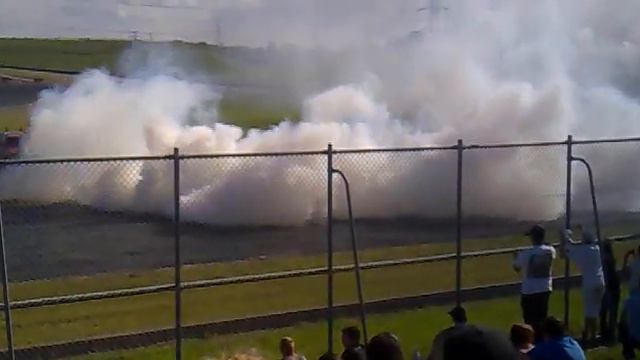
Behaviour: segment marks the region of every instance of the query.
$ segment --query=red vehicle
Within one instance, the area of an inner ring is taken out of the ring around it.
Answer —
[[[23,133],[19,132],[4,132],[0,137],[0,144],[2,148],[2,158],[12,158],[17,156],[19,152],[20,142],[21,137],[22,139]]]

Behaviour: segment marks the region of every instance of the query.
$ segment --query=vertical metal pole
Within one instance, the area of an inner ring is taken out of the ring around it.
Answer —
[[[566,193],[565,216],[565,229],[571,229],[571,203],[572,181],[572,161],[573,157],[572,152],[572,144],[573,140],[572,135],[569,135],[567,139],[566,177]],[[569,328],[570,294],[569,278],[570,276],[570,263],[568,258],[565,258],[564,277],[564,324],[567,329]]]
[[[332,229],[333,215],[333,182],[332,178],[333,172],[333,149],[332,144],[328,144],[327,153],[327,298],[327,314],[328,340],[328,352],[333,354],[333,233]]]
[[[11,309],[9,297],[9,289],[7,265],[5,247],[5,240],[3,228],[3,221],[1,205],[0,206],[0,255],[2,263],[2,286],[3,292],[4,312],[6,336],[9,359],[14,360],[15,356],[13,339]]]
[[[174,248],[175,259],[174,270],[175,280],[174,284],[175,306],[175,337],[176,341],[175,348],[175,356],[176,360],[180,360],[182,357],[181,344],[182,346],[181,312],[181,265],[180,242],[180,166],[179,149],[174,147],[173,159],[174,163]]]
[[[358,297],[362,330],[365,344],[368,342],[368,337],[366,321],[366,315],[364,297],[361,276],[361,272],[358,254],[358,250],[355,226],[355,220],[353,215],[351,195],[349,182],[343,172],[339,170],[333,170],[342,177],[345,186],[348,209],[348,214],[350,222],[350,226],[352,245],[352,250]]]
[[[595,185],[592,168],[589,163],[585,160],[581,158],[581,162],[586,166],[588,174],[590,185],[591,196],[593,209],[594,213],[594,218],[596,230],[596,234],[599,242],[602,242],[603,238],[602,237],[599,218],[599,214],[595,190]]]
[[[589,180],[591,197],[593,210],[594,214],[594,219],[596,231],[596,235],[598,240],[598,244],[600,247],[600,256],[601,264],[604,264],[604,255],[601,248],[603,241],[600,225],[596,194],[595,191],[595,185],[592,168],[588,162],[583,158],[572,157],[572,160],[581,162],[586,168]]]
[[[457,209],[456,216],[456,282],[455,286],[456,298],[456,305],[461,306],[462,299],[461,298],[461,279],[462,275],[461,271],[462,261],[462,182],[463,160],[463,152],[464,148],[462,139],[459,139],[457,145],[457,197],[456,205]]]

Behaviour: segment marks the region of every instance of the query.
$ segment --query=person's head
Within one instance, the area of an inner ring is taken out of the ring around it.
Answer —
[[[360,340],[361,334],[359,328],[355,326],[350,326],[342,329],[342,343],[345,348],[349,348],[354,347],[360,345]]]
[[[290,356],[295,354],[295,344],[294,340],[290,337],[285,337],[280,340],[279,348],[280,346],[280,351],[282,356]]]
[[[366,346],[366,356],[367,360],[404,360],[399,341],[395,335],[387,332],[384,332],[373,337]]]
[[[545,228],[540,225],[535,225],[524,234],[529,237],[533,245],[541,245],[544,243],[545,239]]]
[[[460,306],[457,306],[452,309],[448,313],[454,323],[459,325],[462,324],[466,324],[467,322],[467,317],[466,312],[464,308]]]
[[[469,359],[480,360],[514,360],[518,359],[518,353],[509,341],[505,334],[495,331],[474,326],[468,326],[453,334],[444,341],[443,348],[443,360],[450,360]]]
[[[542,333],[546,339],[554,339],[563,338],[565,335],[565,329],[563,323],[558,319],[552,316],[547,318],[543,321],[542,328]]]
[[[526,324],[514,324],[510,330],[510,338],[511,342],[516,349],[526,349],[530,348],[534,341],[534,330],[530,325]]]
[[[327,352],[328,353],[325,353],[319,357],[319,360],[336,360],[338,359],[336,354],[331,353]]]

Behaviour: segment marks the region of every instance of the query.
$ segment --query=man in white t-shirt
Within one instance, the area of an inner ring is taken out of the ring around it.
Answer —
[[[583,243],[573,242],[571,230],[565,230],[561,247],[563,256],[576,263],[582,275],[582,281],[583,303],[585,323],[582,340],[586,343],[595,343],[597,334],[598,324],[598,317],[604,294],[605,284],[600,251],[597,239],[588,231],[583,231]]]
[[[548,305],[549,299],[552,289],[552,263],[556,256],[556,252],[553,247],[545,244],[545,229],[539,225],[534,225],[525,235],[529,237],[532,243],[532,247],[516,254],[513,263],[514,269],[522,274],[521,301],[521,305],[524,322],[533,327],[536,332],[537,337],[540,333],[540,327],[543,321],[548,316]]]

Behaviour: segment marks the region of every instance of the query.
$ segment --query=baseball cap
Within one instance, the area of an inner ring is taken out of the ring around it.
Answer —
[[[452,308],[448,313],[454,321],[459,322],[466,322],[467,320],[466,310],[462,307],[461,306],[457,306],[453,308]]]
[[[543,238],[545,235],[545,231],[544,227],[538,224],[532,226],[524,235],[536,238]]]

